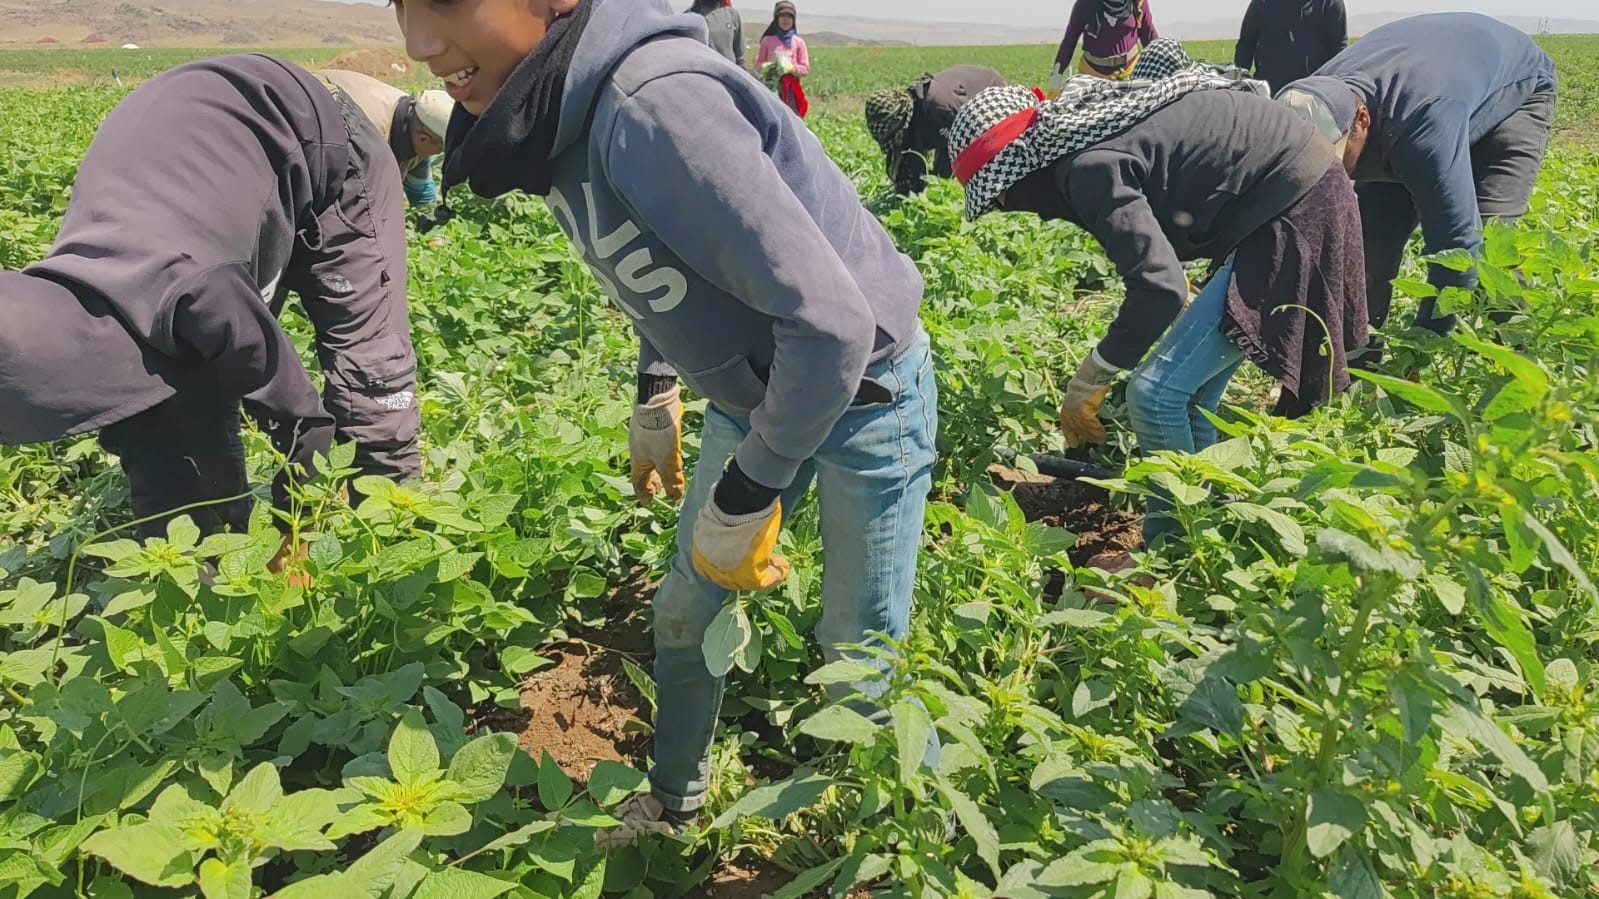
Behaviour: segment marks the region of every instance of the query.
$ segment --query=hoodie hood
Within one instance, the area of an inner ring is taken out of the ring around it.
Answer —
[[[707,30],[704,18],[696,14],[672,12],[664,0],[591,0],[593,7],[590,21],[580,39],[573,63],[568,73],[561,105],[559,126],[551,154],[552,158],[586,137],[586,123],[608,76],[627,54],[640,44],[663,37],[684,37],[706,44]]]

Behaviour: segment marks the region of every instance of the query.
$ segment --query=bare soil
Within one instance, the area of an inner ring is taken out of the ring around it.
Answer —
[[[652,666],[651,640],[643,612],[655,587],[639,571],[606,599],[600,624],[574,632],[569,639],[542,647],[538,652],[553,663],[528,675],[521,686],[519,709],[487,708],[480,713],[479,727],[519,734],[519,744],[537,760],[547,751],[570,777],[585,784],[595,764],[601,761],[619,761],[641,768],[647,766],[650,708],[626,673],[624,663],[630,661],[647,674]]]
[[[772,863],[762,860],[748,861],[741,859],[728,865],[713,875],[711,879],[685,895],[684,899],[760,899],[782,889],[795,876]]]
[[[523,686],[520,699],[524,717],[518,743],[536,759],[548,752],[570,777],[585,783],[596,763],[609,760],[643,767],[647,759],[644,721],[650,717],[645,702],[623,672],[623,653],[599,649],[584,643],[560,643],[545,648],[542,653],[556,663],[531,674]]]
[[[722,868],[708,881],[685,894],[684,899],[761,899],[788,885],[797,876],[769,860],[740,858]],[[871,890],[858,887],[847,894],[847,899],[870,899]],[[826,884],[807,895],[814,897],[826,895]]]
[[[382,79],[392,79],[404,77],[411,73],[412,62],[402,54],[389,49],[373,48],[351,51],[341,54],[325,65],[324,68],[357,72],[372,77]]]
[[[1078,535],[1078,541],[1068,554],[1074,565],[1083,566],[1095,557],[1107,553],[1120,553],[1141,549],[1143,545],[1140,516],[1115,508],[1108,491],[1094,485],[1025,472],[1000,465],[993,465],[987,470],[994,483],[1012,494],[1029,522],[1039,522],[1068,530]]]

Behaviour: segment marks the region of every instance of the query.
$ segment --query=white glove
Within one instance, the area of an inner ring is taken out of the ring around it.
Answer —
[[[1046,96],[1050,99],[1054,99],[1058,96],[1066,81],[1070,79],[1066,71],[1061,65],[1057,63],[1052,72],[1049,82],[1048,90]]]

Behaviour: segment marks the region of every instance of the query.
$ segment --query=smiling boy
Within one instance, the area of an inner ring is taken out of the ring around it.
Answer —
[[[767,590],[785,579],[789,563],[772,554],[784,514],[817,483],[823,547],[822,616],[816,632],[826,659],[878,632],[896,639],[907,634],[916,561],[931,474],[937,405],[928,340],[917,319],[923,283],[813,135],[760,83],[706,46],[703,19],[671,13],[660,0],[406,0],[395,5],[409,54],[441,77],[459,104],[447,140],[446,186],[465,181],[485,197],[518,190],[542,196],[611,298],[630,318],[642,343],[630,440],[638,499],[682,495],[678,377],[708,400],[699,461],[684,501],[674,561],[653,601],[658,702],[651,795],[626,804],[618,840],[683,823],[703,804],[711,775],[709,753],[725,684],[708,670],[700,649],[704,633],[731,590]]]

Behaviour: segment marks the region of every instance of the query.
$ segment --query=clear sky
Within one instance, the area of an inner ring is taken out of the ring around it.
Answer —
[[[827,14],[948,22],[981,22],[1010,25],[1065,23],[1072,0],[796,0],[802,16],[806,10]],[[1489,14],[1581,19],[1599,19],[1599,0],[1451,0],[1445,3],[1423,0],[1345,0],[1350,14],[1389,12],[1411,13],[1450,10],[1483,12]],[[1249,0],[1150,0],[1158,21],[1201,21],[1218,18],[1240,17]],[[734,0],[742,10],[769,10],[769,0]],[[358,2],[379,2],[383,0],[358,0]]]

